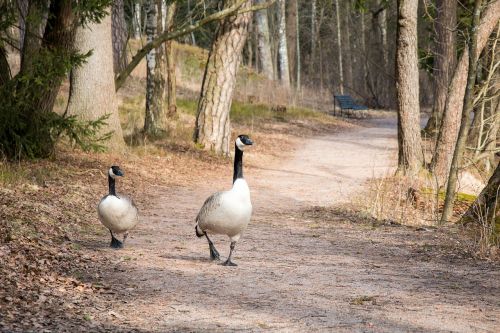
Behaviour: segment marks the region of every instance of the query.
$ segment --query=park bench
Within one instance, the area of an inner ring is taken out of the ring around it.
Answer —
[[[354,111],[365,110],[369,109],[367,107],[363,105],[357,104],[356,103],[352,97],[348,95],[334,95],[334,110],[333,114],[336,115],[336,106],[338,102],[338,104],[340,108],[340,115],[342,115],[343,110],[350,110]]]

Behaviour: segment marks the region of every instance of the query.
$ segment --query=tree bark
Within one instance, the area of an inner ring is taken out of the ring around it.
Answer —
[[[480,194],[464,215],[462,217],[460,221],[463,224],[472,222],[479,223],[484,222],[491,223],[494,230],[494,235],[499,238],[500,234],[500,218],[499,214],[500,202],[500,163],[497,163],[496,169],[490,178],[487,184]]]
[[[173,47],[172,40],[170,40],[165,43],[166,53],[167,75],[167,93],[168,117],[173,117],[177,113],[176,96],[176,71],[174,51]],[[174,3],[169,4],[167,10],[167,17],[165,23],[167,31],[172,31],[174,24],[174,18],[176,11],[177,7],[175,1]]]
[[[8,55],[6,50],[4,46],[0,42],[0,88],[9,81],[10,81],[12,77],[10,67],[8,61]]]
[[[146,57],[147,70],[146,81],[146,108],[144,129],[144,133],[149,136],[154,137],[158,136],[163,133],[166,127],[166,114],[164,109],[165,95],[165,57],[164,44],[151,50]],[[147,42],[150,42],[158,36],[158,30],[161,30],[162,25],[161,10],[162,0],[148,0],[146,3],[146,30]]]
[[[474,7],[472,26],[470,30],[470,39],[468,46],[469,63],[467,77],[467,83],[463,103],[463,107],[458,135],[454,149],[448,179],[447,188],[443,210],[440,222],[442,224],[450,220],[453,213],[453,208],[456,190],[456,184],[458,180],[458,174],[461,163],[462,157],[465,151],[465,146],[470,125],[470,114],[473,109],[474,88],[476,80],[477,70],[477,61],[479,57],[479,52],[477,52],[478,34],[478,28],[480,24],[482,0],[476,0]]]
[[[63,0],[50,1],[49,13],[40,51],[46,49],[51,50],[51,58],[53,62],[66,61],[68,56],[74,52],[75,32],[79,23],[71,4],[71,2]],[[54,104],[62,82],[63,77],[55,77],[51,82],[45,85],[43,91],[39,93],[37,99],[34,103],[33,108],[36,108],[36,112],[52,112]]]
[[[286,0],[278,0],[278,18],[279,22],[278,29],[278,58],[280,79],[281,83],[287,88],[291,87],[290,86],[290,73],[288,55],[287,39],[286,28]]]
[[[301,90],[301,74],[302,68],[301,57],[300,36],[300,23],[298,7],[298,0],[295,0],[295,6],[297,10],[295,18],[296,22],[295,28],[296,26],[296,39],[295,43],[296,51],[296,90],[299,91]]]
[[[220,22],[209,55],[204,76],[199,100],[194,135],[195,142],[202,145],[205,149],[213,151],[218,154],[229,155],[230,129],[229,113],[236,80],[236,75],[241,59],[241,55],[246,39],[248,26],[252,16],[251,11],[237,16],[226,18]],[[229,0],[225,2],[225,7],[231,7],[237,0]],[[248,8],[251,4],[251,0],[246,0],[242,8]]]
[[[22,20],[24,23],[24,29],[22,32],[21,41],[22,39],[21,65],[20,72],[24,74],[29,72],[32,68],[33,62],[42,45],[42,38],[48,14],[49,6],[49,0],[42,0],[40,1],[28,1],[27,6],[27,16]]]
[[[132,21],[133,33],[134,39],[140,39],[141,37],[141,4],[137,1],[133,6],[133,17]]]
[[[107,121],[107,127],[101,129],[101,134],[107,133],[113,131],[111,138],[105,144],[109,149],[119,150],[123,149],[124,145],[123,136],[118,113],[118,104],[114,87],[113,54],[111,24],[111,16],[108,15],[102,19],[101,23],[91,23],[77,28],[75,40],[75,46],[79,53],[84,54],[92,50],[92,55],[86,59],[86,63],[72,70],[70,99],[68,106],[68,114],[78,116],[85,120],[96,120],[104,115],[109,114]]]
[[[344,79],[343,68],[342,45],[342,40],[340,15],[339,4],[339,0],[334,0],[335,4],[336,20],[337,31],[338,55],[338,64],[339,86],[339,90],[341,95],[345,94],[344,93]]]
[[[269,31],[268,16],[267,8],[262,10],[256,11],[256,25],[257,37],[258,51],[261,69],[263,74],[270,80],[274,80],[275,78],[273,62],[271,52]],[[265,3],[265,0],[256,0],[256,3],[259,4]]]
[[[442,121],[438,135],[435,149],[430,167],[431,171],[436,175],[441,185],[448,178],[451,162],[451,158],[457,138],[460,125],[460,116],[462,112],[467,80],[467,74],[469,66],[469,53],[468,48],[465,48],[455,69],[450,85]],[[488,5],[481,20],[481,24],[478,27],[478,38],[475,53],[480,54],[486,45],[488,38],[494,30],[500,19],[500,0],[496,0]]]
[[[343,0],[340,10],[341,17],[340,22],[343,28],[341,32],[343,59],[352,59],[351,42],[351,38],[350,34],[351,26],[350,22],[351,20],[351,4],[349,0]],[[351,91],[353,91],[353,79],[352,60],[343,62],[344,78],[344,88],[347,88]]]
[[[112,33],[113,53],[113,57],[114,61],[113,64],[115,73],[119,73],[121,71],[127,66],[127,62],[126,47],[128,36],[128,31],[127,24],[125,20],[124,0],[114,0],[112,6]]]
[[[398,111],[398,172],[402,174],[411,175],[417,175],[423,166],[424,159],[423,158],[422,145],[420,131],[419,80],[417,44],[417,32],[418,0],[398,0],[397,52],[396,57],[396,80]]]
[[[436,34],[436,41],[434,58],[435,62],[433,76],[434,74],[434,101],[432,113],[426,125],[425,130],[427,134],[435,135],[440,127],[442,116],[445,108],[448,91],[453,71],[456,64],[456,33],[455,31],[457,23],[457,0],[437,0],[437,15],[434,26]]]
[[[286,7],[286,28],[288,59],[289,63],[290,81],[291,85],[296,85],[297,61],[297,48],[296,44],[297,36],[297,14],[297,5],[296,0],[288,0]]]

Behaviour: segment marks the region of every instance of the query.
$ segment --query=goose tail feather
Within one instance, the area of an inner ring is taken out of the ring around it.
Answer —
[[[200,238],[204,236],[205,235],[205,231],[204,233],[203,230],[200,229],[198,225],[196,225],[195,228],[195,233],[198,238]]]

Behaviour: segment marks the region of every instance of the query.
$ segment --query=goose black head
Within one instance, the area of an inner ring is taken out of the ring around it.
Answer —
[[[121,170],[119,166],[111,166],[108,172],[109,176],[114,179],[115,177],[120,176],[124,176],[124,174],[122,170]]]
[[[239,135],[236,140],[235,143],[238,149],[240,149],[242,152],[248,146],[249,146],[253,145],[253,141],[246,135]]]

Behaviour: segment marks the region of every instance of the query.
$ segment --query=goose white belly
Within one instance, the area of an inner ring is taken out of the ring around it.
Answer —
[[[214,198],[215,202],[210,203],[211,209],[208,209],[205,214],[201,214],[198,223],[201,229],[212,233],[228,235],[233,241],[237,241],[242,233],[246,228],[251,219],[252,207],[249,190],[246,182],[242,179],[238,179],[235,183],[230,191],[220,193]]]
[[[129,198],[121,195],[119,197],[112,195],[108,195],[102,199],[98,206],[98,212],[100,220],[108,229],[115,233],[120,233],[125,232],[135,227],[138,222],[138,213],[137,209]]]

